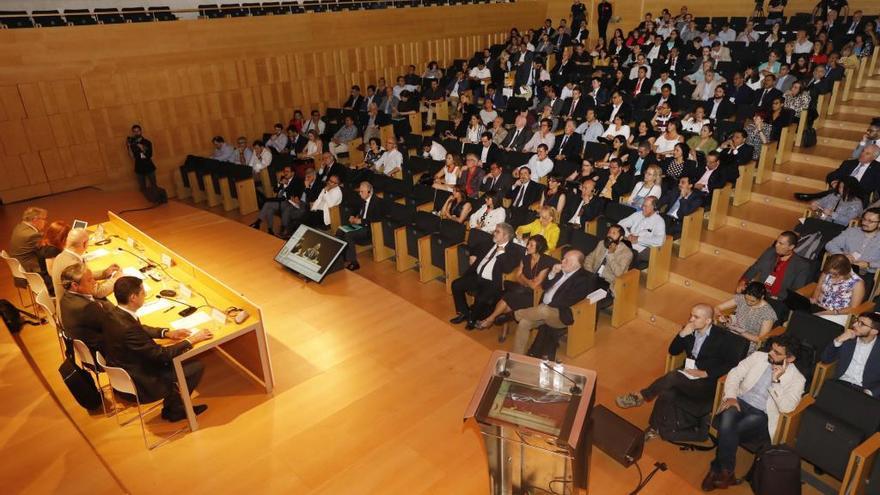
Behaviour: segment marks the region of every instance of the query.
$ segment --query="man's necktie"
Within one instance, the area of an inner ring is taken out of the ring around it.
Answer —
[[[497,245],[493,247],[493,248],[488,257],[484,258],[479,267],[477,273],[481,278],[486,267],[489,263],[494,257],[497,250]]]
[[[526,191],[527,184],[523,184],[519,189],[516,200],[513,205],[521,208],[524,195],[525,189]]]

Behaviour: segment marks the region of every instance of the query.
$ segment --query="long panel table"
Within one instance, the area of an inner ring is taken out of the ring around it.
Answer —
[[[101,224],[104,239],[110,243],[98,245],[95,233],[85,258],[101,265],[115,263],[122,267],[125,274],[139,276],[144,280],[147,297],[140,320],[146,325],[171,328],[183,318],[177,313],[188,306],[170,300],[156,298],[161,290],[175,290],[174,299],[199,308],[187,321],[205,320],[185,328],[208,328],[213,334],[213,338],[197,344],[189,351],[176,357],[173,362],[191,431],[197,430],[198,426],[182,367],[183,362],[211,350],[216,351],[264,388],[268,395],[273,391],[274,379],[261,310],[252,302],[181,256],[167,248],[112,212],[108,212],[109,220]],[[230,307],[246,311],[249,315],[243,322],[237,323],[225,313]],[[143,273],[139,270],[151,264],[155,266]],[[91,231],[96,232],[98,226],[89,226]]]

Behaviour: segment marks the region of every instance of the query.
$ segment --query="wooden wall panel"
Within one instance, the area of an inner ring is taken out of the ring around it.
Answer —
[[[241,135],[253,141],[277,122],[287,123],[294,108],[307,112],[340,106],[354,83],[364,88],[383,76],[390,85],[412,63],[421,71],[430,59],[444,66],[504,38],[512,25],[524,29],[539,25],[548,8],[544,0],[519,3],[393,10],[356,12],[139,24],[0,31],[0,170],[8,180],[0,181],[0,192],[5,202],[110,180],[135,184],[131,162],[123,144],[132,123],[140,123],[155,146],[160,185],[170,186],[172,172],[189,153],[209,153],[211,136],[222,134],[231,142]]]

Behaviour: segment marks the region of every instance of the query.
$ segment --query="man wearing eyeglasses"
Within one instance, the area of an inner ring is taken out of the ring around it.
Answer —
[[[47,257],[46,247],[41,247],[39,244],[47,224],[47,210],[37,207],[28,207],[24,211],[20,222],[14,227],[9,244],[9,255],[19,261],[24,271],[38,273],[42,272],[39,260]],[[51,282],[47,285],[51,287]]]
[[[874,397],[880,397],[880,346],[876,346],[878,331],[880,327],[880,313],[865,312],[859,315],[850,328],[846,330],[829,344],[822,354],[821,359],[823,363],[837,362],[834,378],[847,383]]]
[[[830,254],[844,254],[858,270],[864,281],[866,294],[871,294],[874,284],[875,275],[880,263],[880,240],[877,235],[880,231],[880,208],[870,208],[863,212],[859,227],[849,227],[829,242],[826,246],[826,251]]]

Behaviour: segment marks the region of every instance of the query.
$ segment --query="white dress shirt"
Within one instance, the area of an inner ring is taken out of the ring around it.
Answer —
[[[386,175],[391,175],[394,170],[401,168],[403,161],[403,156],[396,148],[383,154],[374,164],[375,170]]]
[[[708,182],[712,174],[718,168],[714,169],[709,169],[707,168],[703,175],[700,178],[696,183],[697,184],[702,184],[707,190],[708,188]]]
[[[559,278],[547,291],[545,291],[542,297],[542,302],[545,304],[550,304],[556,292],[562,284],[572,276],[576,271],[568,272],[561,271],[554,276]],[[554,275],[548,275],[549,279],[553,281]]]
[[[499,252],[499,246],[496,244],[483,258],[477,266],[477,273],[484,279],[491,281],[495,263],[496,263],[497,259],[504,252]],[[505,250],[509,242],[501,245],[500,248]]]
[[[523,152],[528,152],[532,153],[537,152],[537,148],[540,144],[544,144],[548,147],[548,152],[552,150],[555,144],[555,135],[551,132],[549,132],[545,135],[541,135],[541,133],[537,131],[530,139],[523,148]]]
[[[271,164],[272,160],[272,155],[268,148],[264,147],[260,154],[254,153],[252,154],[249,165],[252,168],[255,175],[259,173],[262,169],[266,168]]]
[[[627,235],[633,235],[638,236],[638,240],[637,245],[643,248],[658,247],[662,246],[665,240],[666,235],[664,222],[660,214],[654,213],[649,217],[645,217],[641,211],[637,211],[632,214],[621,221],[620,225],[624,228]]]
[[[874,346],[877,341],[877,336],[868,343],[863,343],[861,339],[857,339],[852,359],[845,372],[840,379],[859,387],[863,387],[863,377],[865,368],[869,357]],[[834,346],[839,347],[843,345],[834,340]]]
[[[423,153],[423,158],[429,158],[435,161],[445,161],[446,157],[447,151],[442,145],[435,141],[432,141],[431,148],[427,153]]]
[[[487,205],[484,203],[476,212],[472,213],[469,220],[469,224],[472,229],[479,229],[490,234],[493,233],[497,224],[505,221],[506,216],[506,212],[504,208],[500,207],[488,210]],[[480,220],[482,220],[482,226],[479,225]]]
[[[864,164],[860,163],[852,170],[851,176],[856,178],[859,181],[861,181],[862,177],[866,171],[870,164],[869,162]]]
[[[288,138],[286,134],[282,133],[278,133],[271,136],[266,143],[266,146],[274,149],[280,153],[287,146],[288,142]]]
[[[541,161],[536,153],[530,159],[527,165],[524,165],[531,170],[531,180],[536,182],[551,172],[554,166],[554,162],[548,157],[542,160]]]
[[[322,189],[318,197],[312,205],[311,210],[316,211],[322,210],[323,214],[323,220],[326,225],[330,225],[330,209],[340,204],[342,200],[342,192],[340,187],[335,187],[328,191],[326,188]]]

